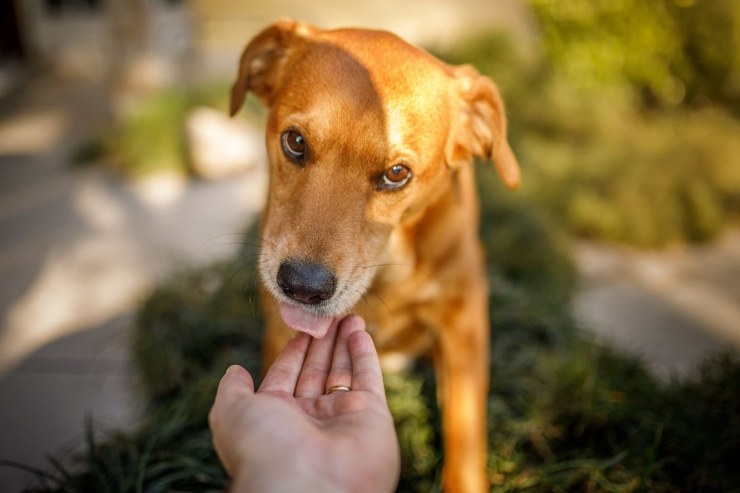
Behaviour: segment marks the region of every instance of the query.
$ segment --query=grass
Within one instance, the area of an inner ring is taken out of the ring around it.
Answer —
[[[569,303],[576,282],[565,241],[544,217],[499,187],[493,169],[481,167],[482,237],[488,256],[488,274],[491,285],[492,359],[489,401],[489,478],[494,492],[619,492],[740,491],[740,473],[734,464],[740,453],[740,359],[732,354],[709,363],[701,377],[693,382],[665,385],[656,381],[639,362],[596,344],[579,330],[572,318]],[[36,471],[35,482],[26,492],[91,492],[224,491],[228,481],[212,449],[206,418],[220,376],[229,364],[239,363],[256,373],[260,359],[262,320],[256,304],[255,249],[253,235],[246,234],[243,251],[233,261],[181,273],[157,289],[143,302],[136,324],[133,351],[148,409],[137,429],[94,436],[90,427],[86,450],[70,465],[55,461],[49,471]],[[386,386],[402,449],[403,465],[399,491],[439,491],[442,453],[432,370],[422,363],[411,372],[386,375]]]

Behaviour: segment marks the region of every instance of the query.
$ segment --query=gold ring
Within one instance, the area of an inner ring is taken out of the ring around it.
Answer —
[[[351,387],[343,385],[337,385],[330,387],[326,393],[326,395],[330,394],[336,391],[349,392],[351,389]]]

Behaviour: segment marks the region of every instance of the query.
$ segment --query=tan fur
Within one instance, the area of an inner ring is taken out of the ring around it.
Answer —
[[[474,156],[492,159],[502,180],[512,189],[519,185],[519,167],[507,141],[505,110],[496,86],[469,66],[452,67],[388,33],[362,30],[325,31],[292,21],[280,21],[264,30],[246,46],[232,94],[231,114],[239,110],[247,91],[253,91],[270,110],[265,137],[270,161],[270,187],[262,229],[263,242],[260,264],[267,327],[265,361],[269,365],[291,334],[279,316],[276,299],[283,298],[275,279],[279,263],[287,258],[301,258],[330,266],[337,278],[336,295],[316,311],[330,316],[353,311],[364,316],[381,355],[400,354],[415,356],[430,354],[434,358],[443,417],[445,460],[443,483],[447,493],[488,491],[486,472],[486,399],[489,369],[488,354],[489,336],[485,267],[477,233],[479,218],[471,162]],[[287,160],[281,151],[280,134],[288,128],[299,128],[310,148],[310,159],[303,168]],[[399,161],[411,167],[414,178],[401,190],[375,190],[379,175]]]

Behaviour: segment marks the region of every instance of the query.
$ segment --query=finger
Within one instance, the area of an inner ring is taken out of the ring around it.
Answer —
[[[352,363],[349,348],[349,338],[351,334],[357,331],[363,331],[365,328],[365,321],[360,317],[355,315],[344,318],[340,323],[337,334],[337,338],[334,350],[331,369],[326,381],[326,391],[336,386],[346,386],[351,388],[352,384]]]
[[[287,343],[270,368],[264,378],[259,388],[258,392],[283,392],[292,395],[294,394],[296,386],[311,338],[307,333],[299,333]]]
[[[231,365],[226,371],[219,383],[216,397],[216,401],[230,401],[250,395],[254,393],[254,385],[252,377],[246,369],[238,365]]]
[[[350,334],[348,342],[349,349],[352,366],[352,390],[363,390],[385,397],[381,367],[377,352],[371,337],[366,331],[356,331]]]
[[[209,416],[209,420],[212,427],[217,425],[220,416],[224,410],[229,408],[233,403],[250,396],[254,394],[254,384],[251,376],[243,367],[236,365],[232,365],[226,371],[219,383],[215,399]]]
[[[332,322],[325,336],[320,339],[312,339],[295,391],[295,396],[305,398],[314,398],[324,394],[327,377],[329,373],[337,332],[337,328],[339,321],[335,318]]]

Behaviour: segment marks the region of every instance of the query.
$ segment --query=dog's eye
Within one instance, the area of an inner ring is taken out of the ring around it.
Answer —
[[[380,190],[389,190],[401,188],[403,186],[411,179],[412,175],[411,170],[405,165],[401,164],[397,164],[387,169],[386,169],[379,182],[377,188]]]
[[[301,133],[295,130],[288,130],[283,132],[281,137],[282,149],[287,158],[296,163],[302,165],[304,164],[307,147],[305,139]]]

